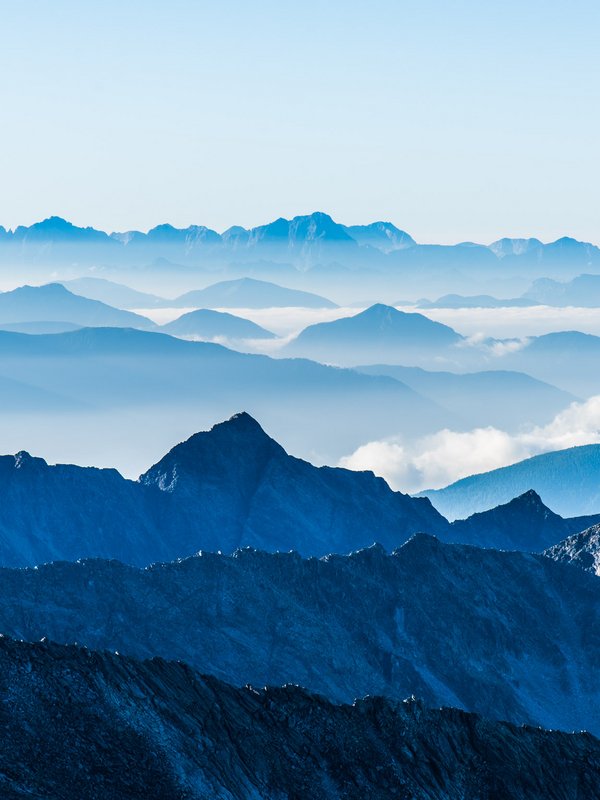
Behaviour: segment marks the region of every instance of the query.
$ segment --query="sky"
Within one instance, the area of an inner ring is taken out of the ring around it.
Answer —
[[[221,231],[233,224],[252,225],[322,209],[346,225],[388,219],[422,242],[491,241],[504,235],[555,239],[564,234],[599,243],[600,60],[597,55],[600,5],[593,2],[478,2],[375,0],[368,2],[236,2],[105,0],[101,4],[67,0],[0,0],[0,104],[2,125],[0,223],[9,228],[57,214],[79,224],[110,230],[143,229],[165,222],[176,225],[205,224]]]

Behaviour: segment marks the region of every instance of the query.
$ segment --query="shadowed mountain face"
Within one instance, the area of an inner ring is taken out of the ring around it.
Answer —
[[[428,501],[393,492],[380,477],[336,468],[319,468],[288,455],[248,414],[240,414],[207,432],[198,434],[174,448],[136,483],[123,479],[118,472],[66,465],[50,466],[43,460],[24,453],[0,458],[0,564],[15,566],[39,564],[50,560],[100,556],[139,565],[186,556],[201,549],[233,551],[236,547],[250,545],[271,550],[297,550],[308,555],[350,551],[379,539],[391,550],[419,530],[442,533],[449,526]]]
[[[378,539],[391,550],[417,530],[445,531],[448,523],[428,504],[391,490],[385,481],[369,472],[359,472],[327,467],[317,468],[307,462],[291,457],[247,414],[241,414],[205,433],[199,433],[177,446],[140,478],[141,485],[160,488],[168,496],[170,514],[179,517],[178,527],[185,530],[198,524],[198,509],[202,509],[202,525],[213,532],[206,547],[230,552],[243,543],[272,550],[296,549],[303,553],[323,555],[328,552],[347,552]]]
[[[0,758],[0,789],[5,800],[63,796],[65,786],[80,800],[165,800],[270,800],[281,797],[309,800],[342,800],[408,798],[415,800],[475,800],[483,796],[528,800],[569,800],[574,797],[600,798],[597,776],[600,766],[600,742],[588,734],[566,734],[485,721],[474,715],[450,709],[429,710],[416,701],[396,703],[372,696],[341,707],[294,686],[267,689],[237,688],[195,672],[184,664],[159,660],[143,661],[46,643],[32,644],[0,640],[0,690],[19,702],[2,705],[3,746]]]
[[[539,455],[506,467],[462,479],[440,490],[429,490],[420,494],[430,498],[437,509],[449,519],[462,518],[507,502],[533,488],[552,509],[564,516],[577,516],[594,514],[600,512],[600,445],[586,445]]]
[[[345,365],[351,365],[388,359],[394,364],[423,356],[432,357],[458,344],[463,338],[448,326],[435,322],[420,314],[403,312],[389,306],[377,304],[354,316],[312,325],[303,330],[285,349],[287,353]]]
[[[582,531],[568,537],[563,541],[547,549],[544,554],[558,562],[571,563],[585,570],[600,576],[600,524],[595,524]]]
[[[390,556],[377,546],[346,556],[303,560],[296,554],[271,554],[245,549],[232,556],[204,554],[180,562],[141,570],[114,562],[56,563],[34,569],[0,571],[0,629],[8,635],[29,640],[48,638],[143,657],[156,655],[188,661],[192,666],[238,685],[298,683],[338,701],[350,701],[356,696],[375,693],[398,699],[414,694],[430,705],[449,705],[477,712],[491,718],[539,724],[543,727],[600,732],[600,712],[595,701],[600,690],[600,584],[597,577],[543,557],[443,544],[434,538],[419,534]]]
[[[281,307],[330,308],[337,307],[331,301],[312,293],[282,287],[275,284],[250,278],[241,278],[236,280],[218,282],[201,290],[196,290],[185,293],[171,302],[172,307],[188,307],[195,306],[211,308],[258,308]]]
[[[600,514],[593,517],[579,517],[564,519],[545,506],[537,493],[531,490],[505,504],[487,511],[477,513],[464,520],[457,520],[452,523],[449,536],[451,541],[491,548],[519,550],[527,552],[539,552],[558,542],[564,537],[582,530],[593,521],[600,521]]]
[[[151,329],[156,326],[146,318],[128,311],[119,310],[96,300],[92,300],[72,293],[61,284],[55,283],[39,287],[23,286],[12,291],[0,293],[0,326],[4,323],[24,323],[57,322],[74,324],[84,327],[128,327],[144,329]]]
[[[276,335],[251,321],[228,313],[205,309],[199,309],[185,314],[173,321],[160,327],[164,332],[177,336],[187,336],[210,340],[219,338],[238,339],[273,339]]]

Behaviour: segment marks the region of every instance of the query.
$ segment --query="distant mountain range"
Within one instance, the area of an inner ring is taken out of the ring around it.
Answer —
[[[431,706],[449,706],[474,711],[492,719],[600,733],[600,712],[595,699],[600,691],[598,664],[600,643],[594,623],[600,612],[600,584],[595,576],[545,557],[445,544],[421,533],[390,555],[376,546],[348,555],[305,560],[293,553],[267,553],[244,548],[232,556],[204,553],[185,560],[141,570],[112,561],[96,560],[0,571],[0,629],[7,635],[35,642],[42,637],[143,658],[155,656],[186,661],[190,666],[238,686],[296,683],[336,701],[351,702],[356,696],[379,694],[400,700],[414,694]]]
[[[421,299],[416,303],[416,307],[421,309],[440,308],[495,308],[518,307],[528,307],[538,305],[536,301],[525,297],[519,298],[499,299],[489,295],[475,295],[469,296],[454,294],[449,294],[441,297],[434,301],[425,299]],[[406,303],[399,302],[395,305],[406,305]]]
[[[291,265],[296,269],[331,268],[378,270],[389,273],[406,273],[416,270],[431,272],[452,269],[493,273],[500,268],[504,275],[513,271],[527,274],[548,275],[562,274],[567,269],[576,273],[600,266],[600,250],[593,245],[565,237],[547,245],[535,239],[521,240],[502,239],[488,246],[468,242],[450,246],[417,244],[408,234],[388,222],[377,222],[365,225],[343,226],[321,211],[289,220],[281,218],[267,224],[250,229],[235,226],[220,234],[201,225],[179,229],[167,224],[160,225],[145,233],[134,231],[108,234],[92,228],[80,228],[58,217],[51,217],[28,227],[20,226],[13,231],[0,227],[0,262],[9,263],[53,264],[124,265],[144,266],[160,258],[183,266],[223,266],[229,263],[266,261]]]
[[[81,278],[63,282],[64,286],[74,293],[86,297],[102,301],[118,308],[187,308],[191,307],[206,308],[261,308],[284,307],[317,308],[335,308],[335,304],[329,300],[313,293],[290,289],[265,281],[247,278],[218,282],[203,289],[191,291],[172,299],[168,299],[140,292],[122,284],[99,278]]]
[[[568,734],[493,722],[452,709],[428,709],[415,699],[399,703],[375,697],[360,698],[351,706],[339,706],[291,684],[281,688],[234,688],[215,678],[199,674],[186,664],[158,659],[143,662],[125,656],[44,642],[33,644],[2,638],[0,642],[0,692],[19,701],[5,704],[2,714],[3,746],[0,755],[0,787],[5,800],[63,796],[66,785],[72,797],[159,800],[267,800],[286,797],[307,800],[388,800],[393,796],[424,800],[463,800],[482,796],[528,800],[585,798],[596,800],[600,742],[588,734]]]
[[[600,307],[600,275],[582,274],[567,282],[560,282],[545,278],[537,279],[523,297],[535,302],[558,307],[574,306],[579,307]]]
[[[441,513],[450,519],[461,518],[495,507],[533,488],[554,511],[564,516],[588,515],[600,512],[600,445],[592,444],[541,454],[506,467],[462,479],[442,489],[422,492],[420,496],[427,496]]]

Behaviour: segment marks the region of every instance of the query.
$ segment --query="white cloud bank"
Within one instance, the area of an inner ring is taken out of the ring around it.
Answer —
[[[403,442],[399,437],[370,442],[357,448],[353,453],[340,459],[340,466],[355,470],[371,470],[386,479],[393,488],[407,492],[414,492],[429,488],[440,488],[463,477],[509,465],[536,454],[585,444],[600,443],[600,396],[595,396],[583,403],[574,403],[560,413],[547,425],[532,427],[515,434],[511,434],[493,427],[477,428],[467,432],[459,432],[445,429],[411,443]]]

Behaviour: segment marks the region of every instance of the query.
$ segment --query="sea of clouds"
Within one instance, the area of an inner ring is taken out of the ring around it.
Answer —
[[[514,434],[492,427],[476,428],[466,433],[445,429],[408,443],[397,437],[368,442],[340,460],[338,465],[355,470],[370,470],[384,478],[394,489],[413,493],[425,489],[441,488],[461,478],[512,464],[530,456],[579,445],[600,443],[600,396],[595,396],[584,402],[574,403],[560,413],[546,426],[532,426]]]

